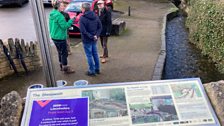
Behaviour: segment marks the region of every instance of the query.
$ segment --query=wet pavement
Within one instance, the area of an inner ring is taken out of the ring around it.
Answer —
[[[57,54],[53,43],[51,43],[52,47],[52,55],[55,71],[56,80],[66,80],[68,83],[68,85],[72,85],[74,81],[82,79],[88,80],[90,84],[114,83],[117,82],[145,81],[151,80],[154,69],[158,56],[160,52],[161,42],[161,38],[160,34],[162,27],[162,21],[163,17],[168,10],[171,6],[167,3],[163,3],[147,1],[143,0],[117,0],[118,3],[116,4],[115,9],[124,12],[124,13],[120,18],[127,22],[127,28],[125,32],[119,36],[111,36],[108,43],[109,51],[109,61],[105,64],[101,64],[101,74],[95,77],[89,77],[85,75],[87,68],[87,64],[85,56],[80,38],[71,38],[72,46],[72,55],[69,56],[69,63],[76,71],[76,73],[68,75],[69,74],[63,74],[59,69],[59,65],[57,59]],[[17,77],[16,76],[8,78],[4,80],[0,81],[0,97],[12,90],[16,90],[20,93],[22,97],[25,97],[27,87],[35,83],[40,83],[46,85],[44,76],[42,70],[37,70],[39,71],[32,72],[28,75],[25,75]],[[127,13],[127,2],[132,5],[132,15],[129,17]],[[99,52],[102,53],[102,49],[99,42],[98,44]],[[26,7],[30,5],[24,6]]]
[[[167,55],[166,60],[166,66],[165,64],[163,79],[172,79],[185,78],[200,77],[203,83],[218,81],[218,80],[222,80],[224,78],[224,74],[219,73],[217,69],[214,64],[215,63],[212,63],[208,57],[202,55],[200,50],[195,47],[195,45],[194,45],[189,42],[187,29],[185,29],[184,22],[185,19],[182,17],[177,17],[167,23],[166,40]]]
[[[0,17],[1,15],[0,22],[1,22],[0,27],[1,27],[0,32],[1,33],[0,36],[1,39],[6,39],[12,37],[24,38],[26,42],[27,41],[32,41],[36,40],[36,35],[32,16],[31,7],[30,3],[26,3],[28,4],[24,4],[21,8],[14,5],[12,5],[4,6],[0,7]]]

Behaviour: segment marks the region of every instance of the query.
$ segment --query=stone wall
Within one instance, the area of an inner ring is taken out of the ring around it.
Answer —
[[[4,41],[0,40],[0,79],[6,76],[7,76],[11,75],[15,73],[26,72],[32,71],[37,69],[41,67],[39,52],[38,46],[39,47],[37,42],[25,42],[22,38],[21,40],[16,38],[14,41],[12,38],[8,38],[10,39]]]

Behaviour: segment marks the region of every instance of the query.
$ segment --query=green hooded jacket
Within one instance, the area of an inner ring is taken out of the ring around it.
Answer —
[[[49,25],[50,35],[52,39],[59,40],[66,40],[67,38],[67,30],[70,26],[71,28],[72,22],[73,24],[74,19],[70,19],[67,23],[65,19],[65,18],[58,10],[54,9],[50,12],[49,21]]]

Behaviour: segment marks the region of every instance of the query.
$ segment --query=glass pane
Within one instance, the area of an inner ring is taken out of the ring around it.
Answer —
[[[39,45],[37,45],[37,39],[33,21],[30,2],[24,1],[25,3],[22,4],[22,6],[15,4],[5,5],[0,7],[0,28],[1,26],[0,33],[0,39],[2,39],[4,43],[5,48],[3,49],[8,49],[10,55],[7,55],[6,51],[0,49],[1,54],[0,55],[0,65],[1,63],[0,72],[0,98],[6,94],[13,90],[17,91],[22,97],[25,97],[27,89],[30,85],[39,83],[40,84],[45,84],[45,78],[43,74],[42,67],[40,66],[42,63],[40,55]],[[16,42],[17,44],[11,46],[11,50],[9,47],[8,42],[10,40],[11,44]],[[18,38],[18,44],[15,39],[15,38]],[[15,64],[15,69],[12,68]],[[16,70],[18,72],[16,75]],[[13,38],[9,40],[9,38]],[[28,70],[28,72],[24,71]],[[24,43],[23,40],[21,40],[24,39]],[[11,57],[11,62],[10,60]]]

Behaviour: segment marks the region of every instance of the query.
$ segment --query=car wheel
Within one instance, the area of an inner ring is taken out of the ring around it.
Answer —
[[[18,0],[17,4],[20,8],[21,7],[23,6],[23,2],[20,0]]]

